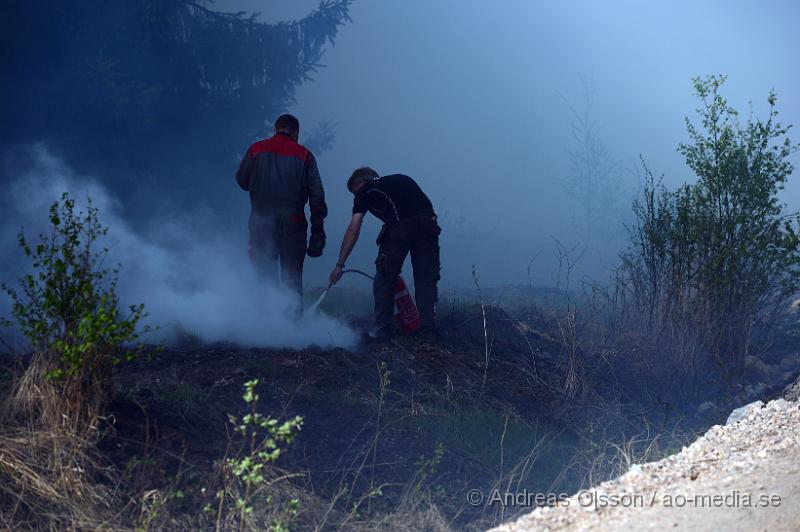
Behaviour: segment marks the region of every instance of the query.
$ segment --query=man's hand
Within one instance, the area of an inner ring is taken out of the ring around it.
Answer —
[[[364,215],[363,213],[354,213],[350,223],[344,235],[337,265],[331,273],[329,279],[331,286],[337,283],[341,277],[344,265],[358,239]]]
[[[341,279],[343,272],[342,266],[338,265],[332,270],[330,275],[329,280],[331,286],[337,283]]]
[[[312,232],[306,252],[309,257],[315,258],[321,256],[325,246],[326,237],[324,232]]]

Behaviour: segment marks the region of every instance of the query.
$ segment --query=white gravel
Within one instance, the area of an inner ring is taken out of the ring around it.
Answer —
[[[740,420],[712,428],[681,452],[660,461],[636,466],[620,477],[578,494],[556,507],[538,509],[493,530],[507,532],[565,530],[625,530],[631,532],[642,530],[744,531],[757,530],[777,530],[800,531],[800,408],[798,403],[779,399],[764,405],[757,403],[742,411]]]

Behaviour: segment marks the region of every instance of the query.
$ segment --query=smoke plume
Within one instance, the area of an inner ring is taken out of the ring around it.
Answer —
[[[155,221],[149,229],[134,228],[125,218],[120,205],[97,180],[77,175],[41,144],[4,156],[4,172],[10,180],[2,200],[3,222],[0,226],[2,280],[12,284],[29,267],[17,245],[16,235],[21,227],[31,242],[46,230],[48,207],[66,191],[73,197],[79,210],[85,209],[89,197],[99,210],[101,223],[109,229],[109,251],[105,266],[120,265],[119,293],[123,304],[144,303],[149,314],[147,322],[159,329],[148,341],[176,339],[176,332],[188,333],[206,342],[230,342],[257,347],[349,346],[355,342],[355,333],[345,325],[318,313],[305,316],[302,322],[293,320],[295,300],[283,287],[264,284],[257,280],[247,254],[246,225],[243,220],[241,231],[222,229],[220,222],[207,212],[177,213],[171,219]],[[8,317],[10,304],[3,294],[0,313]]]

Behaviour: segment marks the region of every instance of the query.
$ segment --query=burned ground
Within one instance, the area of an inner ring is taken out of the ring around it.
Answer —
[[[447,486],[438,493],[463,525],[481,513],[460,503],[468,488],[489,486],[498,479],[500,452],[512,467],[545,437],[568,438],[572,431],[558,423],[558,412],[565,402],[541,383],[558,381],[558,374],[518,331],[518,339],[493,340],[489,366],[485,368],[485,347],[481,314],[460,323],[446,323],[442,344],[434,346],[403,337],[393,342],[349,351],[316,349],[294,350],[244,349],[229,345],[170,347],[119,369],[116,398],[111,407],[114,429],[103,445],[121,469],[129,468],[130,460],[156,460],[170,482],[181,470],[210,470],[229,445],[227,415],[243,412],[242,383],[258,378],[263,407],[280,419],[300,414],[304,419],[303,430],[279,465],[302,474],[300,485],[326,499],[333,499],[345,484],[351,486],[348,498],[369,491],[375,482],[387,486],[370,506],[389,510],[407,486],[421,475],[427,475],[426,486]],[[551,479],[561,470],[561,449],[546,460],[554,466]],[[495,308],[490,318],[513,327],[512,319]],[[499,444],[504,429],[507,435],[503,452]]]
[[[227,415],[243,413],[242,386],[246,380],[258,379],[263,408],[276,418],[304,417],[301,434],[280,461],[279,466],[298,475],[292,482],[324,501],[339,500],[336,510],[347,515],[353,502],[381,489],[368,497],[369,514],[392,511],[412,486],[438,506],[455,526],[485,526],[504,516],[495,509],[467,505],[464,495],[471,489],[487,490],[506,482],[542,492],[573,491],[590,475],[602,475],[594,453],[608,452],[593,437],[611,438],[612,433],[640,433],[642,404],[623,417],[624,405],[611,410],[587,382],[580,394],[565,394],[566,367],[562,362],[560,345],[496,307],[486,307],[486,330],[479,305],[465,305],[449,310],[442,319],[442,340],[437,346],[402,337],[392,342],[350,350],[309,348],[302,350],[245,349],[230,345],[168,347],[118,369],[116,398],[110,406],[113,427],[102,445],[120,470],[131,470],[132,464],[147,463],[149,471],[158,471],[162,478],[136,477],[142,488],[177,489],[189,494],[221,458],[232,441]],[[656,431],[673,433],[674,426]]]

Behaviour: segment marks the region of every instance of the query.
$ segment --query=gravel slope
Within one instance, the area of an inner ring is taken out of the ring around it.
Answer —
[[[764,405],[759,402],[734,412],[726,425],[713,427],[690,446],[663,460],[634,467],[626,474],[573,497],[558,507],[539,509],[493,530],[507,532],[550,530],[623,530],[632,532],[642,530],[745,531],[800,531],[800,403],[778,399]]]

